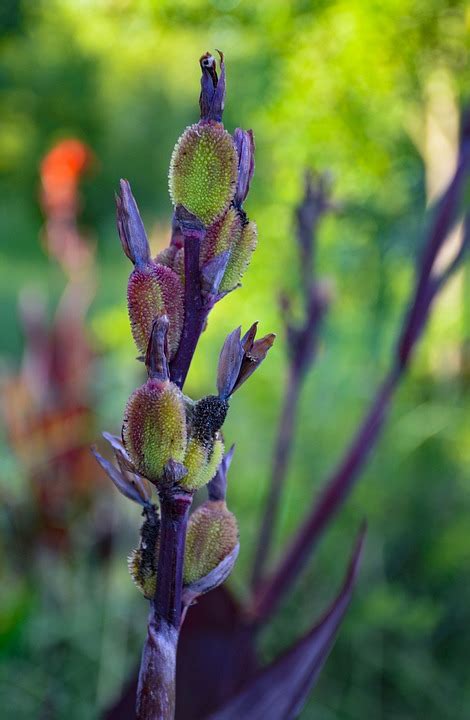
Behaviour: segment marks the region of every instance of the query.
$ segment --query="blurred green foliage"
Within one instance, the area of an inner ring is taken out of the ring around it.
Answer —
[[[14,364],[22,347],[16,312],[17,292],[28,283],[47,287],[52,307],[64,283],[58,270],[47,261],[38,242],[42,219],[37,200],[39,160],[57,139],[72,135],[86,141],[95,155],[95,169],[83,188],[83,224],[98,242],[99,291],[90,315],[90,331],[101,357],[95,382],[102,426],[117,431],[127,395],[139,380],[124,307],[127,266],[114,229],[113,193],[121,176],[128,177],[155,243],[163,243],[171,212],[166,182],[171,149],[183,128],[197,118],[198,58],[205,50],[220,46],[226,54],[228,83],[225,125],[254,128],[257,145],[257,170],[246,211],[259,224],[259,246],[242,288],[216,307],[200,345],[187,388],[196,397],[213,390],[218,351],[227,332],[259,318],[262,332],[281,329],[275,298],[282,287],[295,293],[298,284],[292,216],[305,166],[331,170],[341,211],[324,222],[319,237],[318,273],[331,279],[336,291],[320,355],[303,393],[291,472],[277,542],[280,550],[353,432],[385,367],[410,285],[424,225],[426,167],[421,156],[429,90],[436,77],[442,78],[457,107],[468,100],[470,7],[464,0],[207,0],[36,0],[9,0],[0,7],[0,232],[2,356]],[[470,578],[469,371],[462,362],[464,342],[470,335],[469,271],[442,297],[409,376],[397,396],[385,434],[349,504],[326,537],[308,571],[262,641],[264,656],[271,657],[302,631],[330,598],[343,570],[354,529],[365,514],[370,522],[366,556],[355,601],[318,687],[301,718],[325,720],[416,720],[464,720],[469,715]],[[4,718],[93,718],[117,691],[138,656],[147,608],[126,576],[125,557],[137,535],[138,517],[108,491],[121,532],[107,573],[95,572],[85,546],[69,566],[49,559],[27,580],[1,550],[0,561],[8,590],[0,608],[0,691]],[[226,429],[227,442],[237,441],[229,498],[241,526],[242,552],[231,586],[243,594],[264,494],[285,374],[285,349],[282,334],[264,367],[233,401]],[[6,448],[0,467],[9,492],[22,493],[21,479]]]

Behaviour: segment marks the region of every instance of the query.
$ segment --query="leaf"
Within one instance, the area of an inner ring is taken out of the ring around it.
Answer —
[[[122,474],[113,464],[100,455],[95,446],[91,448],[93,454],[98,462],[119,491],[127,498],[135,502],[140,505],[145,506],[149,500],[146,492],[146,488],[142,486],[138,478],[131,477],[131,476]]]
[[[290,720],[297,717],[303,706],[324,665],[335,640],[340,625],[350,601],[359,566],[365,533],[364,527],[358,537],[343,585],[336,598],[321,620],[302,638],[270,665],[262,670],[231,700],[222,708],[209,716],[209,720],[267,720]]]

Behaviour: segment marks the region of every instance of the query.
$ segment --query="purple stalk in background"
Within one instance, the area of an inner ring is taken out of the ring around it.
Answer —
[[[464,194],[467,188],[470,168],[470,118],[466,119],[463,128],[456,171],[446,191],[435,208],[435,216],[427,237],[416,270],[415,284],[394,352],[390,369],[378,389],[375,397],[348,449],[312,507],[272,574],[255,588],[249,612],[256,622],[264,622],[275,610],[285,594],[290,590],[309,559],[315,545],[333,517],[344,503],[377,441],[394,392],[407,369],[415,347],[426,325],[433,302],[445,283],[461,267],[470,244],[470,221],[468,213],[464,218],[464,229],[460,248],[454,258],[445,269],[439,272],[435,268],[436,259],[448,236],[463,212]]]
[[[305,177],[304,198],[297,210],[297,243],[303,307],[303,320],[296,324],[292,316],[290,297],[284,292],[280,297],[280,304],[284,322],[284,328],[287,339],[288,359],[288,375],[276,440],[274,446],[271,474],[265,508],[255,553],[251,580],[253,589],[259,584],[266,568],[277,524],[281,497],[287,474],[296,426],[299,398],[306,375],[313,363],[316,355],[323,319],[328,307],[328,290],[324,282],[315,278],[315,256],[317,227],[324,214],[334,209],[330,196],[329,180],[326,175],[315,177],[308,171]]]

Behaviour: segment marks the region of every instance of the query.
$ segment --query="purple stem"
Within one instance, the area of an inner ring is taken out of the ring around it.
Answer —
[[[137,695],[137,720],[173,720],[175,709],[175,688],[176,654],[182,607],[182,595],[184,551],[188,517],[193,495],[170,486],[169,489],[160,492],[160,551],[158,565],[158,581],[155,597],[150,603],[147,638],[143,649]]]
[[[318,226],[324,215],[330,208],[324,175],[315,179],[311,173],[306,173],[304,198],[297,210],[297,242],[304,308],[304,320],[300,326],[294,325],[286,307],[284,311],[286,332],[289,354],[289,375],[275,445],[268,494],[257,544],[251,578],[252,588],[256,588],[260,583],[268,561],[277,525],[281,500],[290,461],[300,394],[304,379],[315,358],[322,321],[327,308],[327,304],[313,277],[316,236]]]
[[[342,461],[323,491],[313,511],[305,520],[272,577],[259,587],[255,595],[252,607],[249,614],[255,621],[264,620],[273,612],[285,590],[289,588],[302,569],[322,531],[345,501],[366,458],[380,432],[392,395],[402,371],[398,369],[391,372],[384,381],[359,431]]]
[[[256,587],[262,576],[267,562],[272,544],[282,492],[290,458],[296,422],[297,408],[300,391],[299,375],[293,373],[291,368],[289,374],[288,385],[285,393],[274,453],[270,483],[260,531],[258,538],[252,574],[252,587]]]
[[[181,338],[178,350],[170,365],[170,372],[171,380],[181,388],[183,387],[199,338],[204,328],[209,309],[204,303],[201,293],[201,287],[199,261],[200,245],[204,234],[204,230],[193,230],[192,232],[184,231],[184,260],[185,282],[184,298],[185,314]]]

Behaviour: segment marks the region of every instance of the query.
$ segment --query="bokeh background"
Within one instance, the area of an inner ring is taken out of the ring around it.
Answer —
[[[454,167],[461,107],[470,99],[470,5],[462,0],[228,0],[3,0],[0,9],[0,270],[2,423],[0,437],[0,695],[3,719],[94,719],[114,699],[136,664],[145,632],[146,604],[127,577],[126,556],[136,544],[140,517],[89,462],[87,448],[104,428],[118,433],[126,397],[142,378],[129,331],[124,301],[128,266],[114,228],[114,195],[120,176],[130,179],[155,250],[167,243],[171,211],[166,181],[171,150],[182,129],[198,118],[199,55],[217,47],[226,53],[228,81],[225,126],[253,127],[257,142],[256,173],[246,210],[259,226],[259,246],[241,288],[216,307],[198,350],[187,386],[194,398],[213,391],[217,356],[226,333],[259,319],[261,332],[281,331],[269,359],[233,401],[225,437],[238,445],[230,476],[229,501],[241,527],[241,555],[230,584],[235,594],[245,595],[286,373],[285,344],[277,303],[279,290],[297,291],[298,281],[292,213],[300,194],[304,167],[330,171],[340,209],[320,226],[317,272],[330,281],[334,293],[318,358],[302,394],[298,429],[276,545],[279,553],[353,433],[384,371],[406,302],[425,225],[424,211],[445,185]],[[262,657],[270,658],[306,628],[337,588],[357,525],[365,515],[370,526],[364,564],[353,603],[325,671],[301,717],[322,720],[464,720],[470,713],[469,649],[470,645],[470,275],[467,267],[442,294],[412,368],[395,399],[386,430],[354,494],[323,541],[305,575],[262,639]],[[72,137],[83,144],[67,146],[73,159],[64,172],[60,156],[40,165],[56,143]],[[71,251],[64,256],[54,244],[54,231],[68,228]]]

